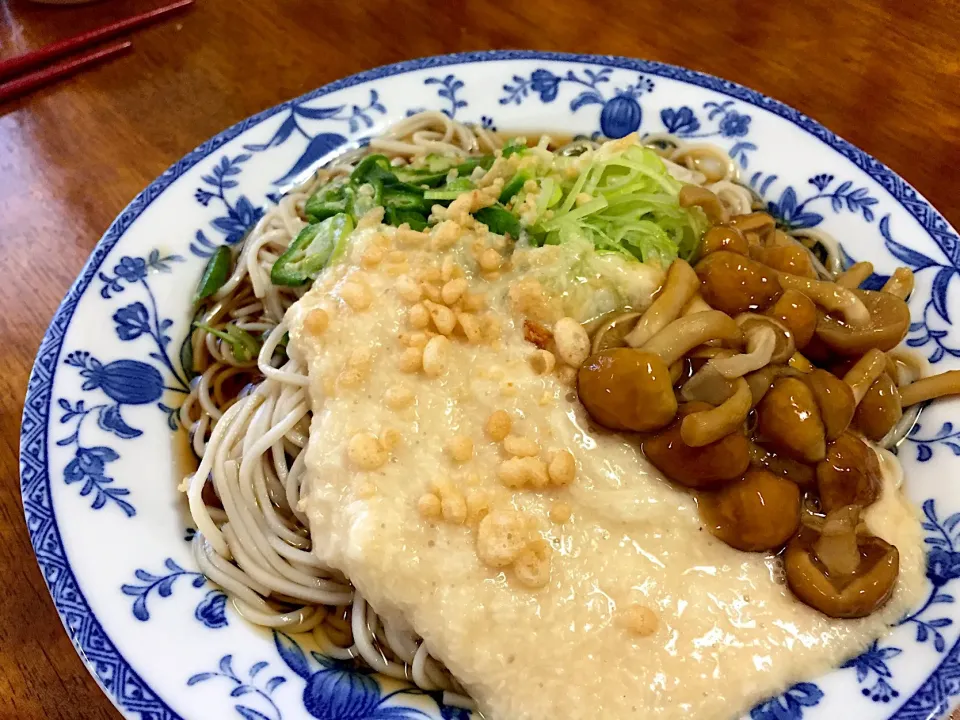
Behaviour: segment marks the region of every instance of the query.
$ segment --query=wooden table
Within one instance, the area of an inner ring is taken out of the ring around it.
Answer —
[[[898,171],[934,203],[955,226],[960,226],[960,75],[960,4],[954,0],[771,2],[764,0],[729,2],[529,0],[517,3],[381,1],[323,2],[201,2],[191,12],[135,35],[133,54],[0,108],[0,415],[3,419],[0,499],[0,718],[101,720],[120,717],[81,664],[59,622],[36,565],[24,526],[17,483],[19,419],[29,370],[47,322],[97,240],[128,201],[167,166],[208,137],[252,113],[359,70],[412,57],[472,49],[525,48],[629,55],[680,64],[741,82],[799,108]],[[162,0],[126,0],[63,8],[0,0],[0,57],[6,57],[160,4]]]

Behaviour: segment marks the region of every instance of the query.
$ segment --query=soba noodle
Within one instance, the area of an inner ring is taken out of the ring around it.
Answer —
[[[285,354],[285,312],[307,290],[272,285],[270,278],[273,264],[305,225],[304,204],[315,190],[335,176],[347,175],[368,149],[344,155],[286,194],[255,226],[235,253],[233,274],[200,309],[191,342],[196,379],[180,411],[181,423],[190,430],[192,449],[201,460],[197,471],[184,480],[190,511],[197,528],[192,550],[200,570],[225,591],[238,614],[251,623],[292,633],[311,632],[322,652],[337,659],[357,659],[380,673],[412,682],[425,691],[443,691],[445,703],[466,707],[471,705],[463,690],[409,628],[392,626],[379,617],[340,572],[324,566],[313,553],[307,519],[298,507],[305,470],[305,458],[311,414],[306,368]],[[369,143],[369,149],[388,155],[395,166],[430,153],[461,157],[497,150],[502,141],[488,131],[456,122],[439,112],[424,112],[401,121]],[[738,167],[725,151],[712,145],[687,142],[667,134],[643,138],[662,156],[675,178],[712,189],[732,214],[747,213],[762,205],[752,191],[738,183]],[[815,267],[829,278],[841,268],[838,244],[823,232],[805,231],[797,240],[821,253]],[[203,328],[222,329],[228,324],[264,339],[258,358],[242,360],[216,335]],[[590,140],[575,140],[557,151],[565,155],[577,155],[598,145]],[[893,444],[910,427],[905,423],[887,441]],[[901,384],[911,381],[912,373],[902,373]]]

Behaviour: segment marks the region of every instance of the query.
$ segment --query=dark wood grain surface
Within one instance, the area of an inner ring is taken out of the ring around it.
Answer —
[[[0,107],[0,466],[0,718],[106,720],[120,717],[82,666],[57,617],[33,557],[23,521],[18,489],[19,418],[32,359],[52,313],[104,230],[134,195],[179,157],[216,132],[253,113],[338,78],[373,66],[425,55],[488,48],[525,48],[628,55],[680,64],[743,83],[799,108],[892,167],[917,187],[956,225],[960,222],[960,4],[953,0],[822,0],[801,3],[742,0],[735,2],[526,0],[520,3],[383,1],[201,0],[192,11],[135,35],[133,54]],[[0,59],[161,4],[161,0],[113,0],[73,7],[52,7],[19,0],[0,0]]]

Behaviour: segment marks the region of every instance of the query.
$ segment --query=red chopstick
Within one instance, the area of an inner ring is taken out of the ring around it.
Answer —
[[[113,23],[80,35],[50,44],[37,50],[0,62],[0,79],[2,79],[46,63],[51,60],[77,51],[118,35],[128,30],[150,23],[192,5],[195,0],[178,0],[171,4]]]
[[[0,103],[7,100],[23,94],[38,87],[76,72],[87,66],[100,62],[128,51],[132,46],[131,42],[125,41],[96,50],[91,51],[72,59],[62,61],[12,80],[5,83],[0,83]]]

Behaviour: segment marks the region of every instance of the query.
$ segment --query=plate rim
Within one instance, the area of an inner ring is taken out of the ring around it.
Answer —
[[[195,165],[250,128],[279,113],[290,106],[374,80],[432,68],[500,61],[531,60],[591,64],[640,72],[679,81],[719,93],[770,112],[787,121],[839,153],[883,187],[890,197],[918,222],[939,248],[943,239],[957,237],[945,217],[919,191],[888,166],[830,130],[810,116],[770,96],[736,82],[674,64],[625,56],[527,50],[484,50],[421,57],[372,68],[336,80],[247,117],[209,138],[165,169],[125,207],[99,239],[56,310],[40,343],[27,385],[21,422],[19,458],[21,499],[28,533],[35,557],[61,623],[86,668],[122,717],[159,712],[164,720],[182,720],[158,694],[151,689],[117,648],[89,605],[66,554],[52,502],[48,437],[53,381],[65,337],[78,304],[106,258],[134,222],[164,191]],[[901,708],[925,690],[949,663],[956,663],[960,643],[959,639],[912,695],[904,699]],[[109,665],[111,688],[101,677],[96,666]],[[44,563],[57,565],[55,577],[48,577]],[[34,529],[30,525],[30,513],[42,520]],[[89,647],[92,635],[100,640],[100,647]],[[132,684],[137,694],[131,698],[124,693]],[[73,600],[62,598],[63,589],[70,590]],[[80,629],[70,627],[76,618]]]

